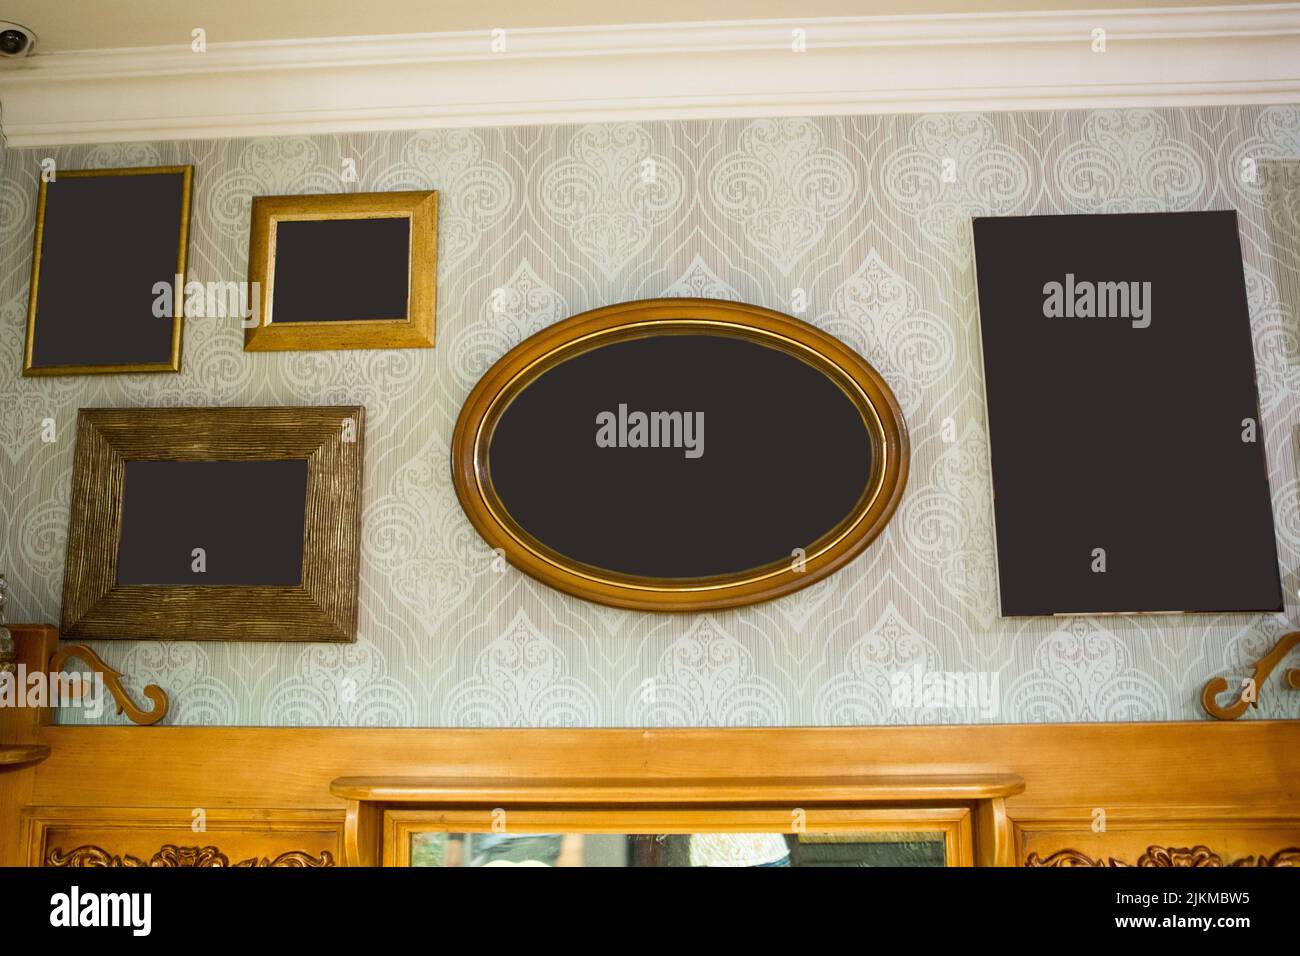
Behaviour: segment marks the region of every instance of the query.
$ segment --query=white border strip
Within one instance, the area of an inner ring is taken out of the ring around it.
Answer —
[[[0,98],[9,145],[24,146],[366,130],[682,118],[846,114],[960,110],[1062,109],[1133,105],[1300,103],[1300,3],[1223,7],[818,19],[505,30],[505,50],[494,51],[491,31],[213,44],[202,54],[177,46],[53,53],[0,64]],[[1093,30],[1106,30],[1106,53],[1093,52]],[[805,31],[807,51],[792,51],[796,29]]]

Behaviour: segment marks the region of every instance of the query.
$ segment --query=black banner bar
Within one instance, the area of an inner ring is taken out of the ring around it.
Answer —
[[[738,873],[704,869],[613,873],[593,870],[529,876],[487,871],[459,872],[443,869],[226,869],[105,868],[0,870],[0,933],[8,944],[34,938],[111,939],[129,946],[139,942],[224,945],[283,943],[336,947],[345,942],[370,943],[428,940],[432,949],[479,937],[497,949],[504,944],[621,946],[633,940],[698,941],[702,936],[736,943],[751,939],[768,950],[780,940],[855,946],[901,937],[896,944],[978,940],[1057,945],[1104,936],[1181,937],[1194,933],[1225,948],[1246,933],[1294,933],[1300,870],[1237,868],[994,870],[859,868],[857,873],[767,868]]]

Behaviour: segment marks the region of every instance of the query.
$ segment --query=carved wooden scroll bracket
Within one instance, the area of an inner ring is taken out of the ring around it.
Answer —
[[[1256,663],[1250,681],[1236,700],[1226,707],[1218,704],[1215,698],[1229,688],[1228,681],[1222,677],[1214,677],[1204,685],[1201,696],[1202,706],[1208,714],[1222,720],[1233,720],[1244,714],[1248,706],[1258,706],[1259,688],[1293,648],[1300,646],[1300,631],[1294,631],[1283,635],[1268,653]],[[1294,689],[1300,689],[1300,668],[1291,668],[1284,675],[1285,684]]]
[[[92,671],[100,674],[117,704],[117,713],[126,715],[133,723],[140,725],[152,725],[163,719],[168,709],[168,697],[161,687],[155,684],[149,684],[144,689],[144,695],[152,701],[153,707],[148,711],[143,710],[132,701],[122,682],[122,673],[112,668],[88,646],[77,644],[63,647],[52,655],[49,662],[50,674],[58,673],[69,658],[77,658],[90,666]]]

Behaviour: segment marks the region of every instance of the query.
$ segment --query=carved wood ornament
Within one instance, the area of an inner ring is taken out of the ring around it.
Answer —
[[[1212,716],[1222,720],[1233,720],[1243,715],[1249,706],[1258,707],[1258,693],[1264,682],[1292,649],[1300,645],[1300,631],[1292,631],[1282,636],[1271,650],[1255,664],[1249,686],[1255,692],[1249,695],[1244,687],[1238,699],[1228,706],[1220,706],[1215,698],[1230,687],[1225,677],[1214,677],[1204,685],[1201,697],[1203,709]],[[1293,689],[1300,689],[1300,668],[1290,668],[1284,676],[1285,683]]]
[[[1292,847],[1280,850],[1270,856],[1248,856],[1228,862],[1204,845],[1185,848],[1151,845],[1134,865],[1114,857],[1094,859],[1075,849],[1063,849],[1044,857],[1035,852],[1030,853],[1025,861],[1025,867],[1111,867],[1176,868],[1253,867],[1300,867],[1300,848]]]
[[[88,845],[77,847],[65,853],[61,848],[53,848],[46,854],[45,865],[52,867],[90,867],[123,868],[147,867],[160,868],[242,868],[283,867],[299,868],[330,867],[336,865],[331,853],[323,851],[318,857],[303,851],[289,851],[272,858],[251,858],[232,864],[228,857],[215,846],[189,847],[165,844],[146,862],[132,855],[114,855],[99,847]]]
[[[100,656],[87,646],[78,644],[63,647],[52,655],[49,662],[49,671],[52,675],[60,670],[69,658],[77,658],[90,665],[92,671],[100,674],[117,704],[117,713],[126,715],[136,725],[152,725],[161,720],[167,713],[169,701],[165,692],[157,684],[149,684],[144,689],[144,694],[154,704],[150,711],[143,710],[132,701],[122,682],[122,673],[109,666]]]

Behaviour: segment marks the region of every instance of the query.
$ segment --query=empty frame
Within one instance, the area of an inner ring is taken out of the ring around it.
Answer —
[[[425,348],[433,346],[435,309],[437,192],[404,192],[262,197],[254,197],[251,215],[249,265],[250,294],[255,305],[253,324],[244,331],[246,351],[372,348]]]
[[[192,185],[192,166],[58,171],[51,181],[42,180],[38,196],[23,375],[47,375],[180,370],[182,333],[182,297],[168,298],[169,306],[159,311],[158,284],[184,288]]]
[[[352,641],[356,632],[363,407],[83,409],[79,414],[61,624],[64,637],[326,641]]]
[[[699,299],[662,299],[627,303],[591,311],[551,326],[520,344],[485,373],[462,409],[452,441],[453,478],[460,502],[479,533],[517,567],[552,587],[604,604],[635,609],[694,611],[756,603],[805,587],[845,566],[882,532],[901,498],[908,470],[908,434],[895,398],[885,381],[851,348],[804,322],[757,306]]]
[[[1235,212],[1219,212],[978,218],[973,222],[992,472],[1001,612],[1005,616],[1084,613],[1277,611],[1283,608],[1262,428],[1259,419],[1252,338]]]

